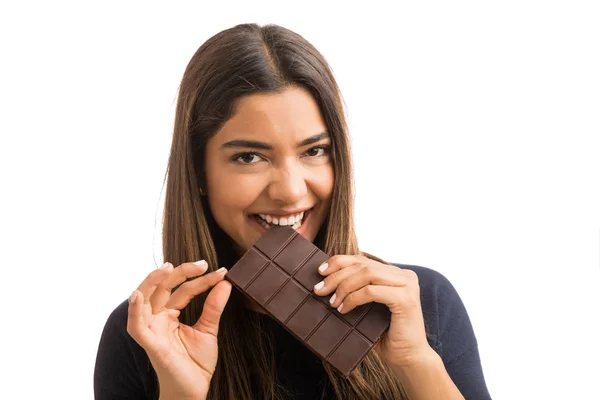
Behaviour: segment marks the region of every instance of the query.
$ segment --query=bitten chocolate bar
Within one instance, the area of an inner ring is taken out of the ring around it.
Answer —
[[[313,292],[313,286],[324,278],[318,271],[318,267],[330,257],[291,227],[272,227],[251,247],[229,271],[225,278],[246,295],[258,303],[277,321],[315,354],[338,370],[347,378],[389,327],[390,311],[385,305],[373,302],[358,307],[346,314],[341,314],[328,303],[331,295],[320,297]]]

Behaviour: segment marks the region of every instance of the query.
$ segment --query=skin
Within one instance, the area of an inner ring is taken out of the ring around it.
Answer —
[[[216,221],[232,240],[239,255],[243,254],[262,234],[250,224],[249,215],[267,211],[314,207],[303,234],[308,240],[313,241],[326,216],[330,206],[334,180],[333,167],[328,151],[311,148],[331,143],[329,138],[298,148],[296,143],[327,130],[315,100],[302,88],[292,87],[281,93],[252,94],[240,100],[235,114],[207,143],[206,154],[207,194],[210,208]],[[158,377],[161,399],[205,399],[216,367],[218,353],[217,338],[220,318],[232,290],[231,283],[225,280],[226,269],[207,273],[207,264],[184,263],[176,267],[166,262],[162,268],[151,272],[130,297],[127,331],[146,351]],[[344,314],[362,304],[374,301],[387,305],[391,312],[391,326],[375,349],[407,386],[413,399],[448,398],[463,398],[448,376],[439,357],[426,340],[417,276],[411,271],[384,264],[356,255],[336,255],[327,260],[328,267],[320,272],[325,280],[313,290],[320,296],[336,294],[331,304]],[[192,298],[210,289],[200,319],[192,327],[179,323],[177,316]],[[223,149],[221,145],[235,139],[257,140],[274,146],[272,150],[260,150],[247,148]],[[241,152],[254,152],[258,154],[237,157],[233,163],[231,157]],[[182,283],[173,294],[171,289]]]

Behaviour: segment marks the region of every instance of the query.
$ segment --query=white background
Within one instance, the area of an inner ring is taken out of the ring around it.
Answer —
[[[393,262],[422,265],[438,270],[453,283],[467,307],[477,336],[486,380],[493,399],[600,399],[598,360],[600,247],[600,14],[597,1],[466,1],[391,3],[368,2],[368,8],[340,2],[247,2],[214,6],[200,2],[3,2],[0,9],[0,128],[2,299],[0,354],[0,398],[91,399],[93,370],[99,338],[108,314],[162,261],[160,235],[163,189],[178,85],[190,57],[206,39],[223,29],[242,22],[277,23],[296,31],[313,43],[329,60],[345,97],[356,168],[357,227],[361,248]]]

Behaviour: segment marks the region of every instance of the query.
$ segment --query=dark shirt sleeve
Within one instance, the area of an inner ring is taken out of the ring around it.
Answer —
[[[128,308],[128,302],[124,301],[110,315],[105,325],[99,344],[94,373],[94,394],[96,400],[157,399],[156,385],[154,372],[144,349],[140,347],[126,331]]]
[[[418,276],[421,295],[421,302],[429,343],[440,356],[450,377],[466,400],[486,400],[491,399],[483,374],[476,337],[466,309],[459,295],[449,280],[439,272],[425,267],[399,264],[394,264],[402,268],[410,269],[416,272]]]

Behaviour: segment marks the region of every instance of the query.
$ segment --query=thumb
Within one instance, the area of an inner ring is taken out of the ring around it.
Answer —
[[[217,336],[219,327],[220,318],[228,300],[232,289],[232,284],[225,280],[223,280],[213,287],[206,299],[203,306],[203,311],[199,319],[193,326],[193,328],[201,332]]]

